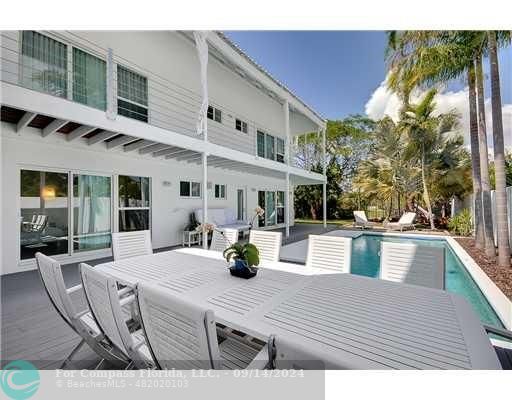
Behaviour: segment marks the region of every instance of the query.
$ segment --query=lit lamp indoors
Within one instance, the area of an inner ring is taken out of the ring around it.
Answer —
[[[41,196],[46,200],[52,200],[56,197],[55,188],[50,186],[46,186],[42,189]]]

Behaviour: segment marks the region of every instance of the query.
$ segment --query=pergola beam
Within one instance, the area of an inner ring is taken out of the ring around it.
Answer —
[[[159,143],[158,143],[139,149],[139,154],[143,155],[158,151],[164,149],[171,147],[171,146],[165,144]]]
[[[155,142],[148,140],[140,140],[140,141],[129,144],[124,146],[124,150],[125,152],[129,152],[143,148],[151,145],[155,143]]]
[[[122,146],[135,140],[137,140],[137,138],[130,136],[125,135],[120,137],[119,137],[107,143],[107,150],[111,150],[117,147]]]
[[[37,115],[37,113],[27,112],[25,112],[21,119],[18,122],[16,127],[16,131],[19,132],[24,128],[28,126]]]
[[[70,121],[60,119],[56,119],[53,121],[44,128],[43,127],[42,133],[42,137],[46,137],[54,133],[68,123]]]
[[[168,155],[173,154],[179,153],[184,151],[186,150],[178,147],[171,146],[164,149],[158,150],[160,151],[153,152],[152,156],[156,158],[159,157]]]
[[[110,131],[103,131],[96,134],[92,137],[88,138],[87,144],[91,146],[92,145],[102,142],[111,138],[117,135],[118,135],[118,133]]]
[[[177,156],[187,154],[191,154],[195,153],[194,151],[185,149],[179,149],[181,150],[174,151],[170,153],[165,156],[165,159],[176,159]]]
[[[84,136],[90,133],[96,129],[95,127],[87,126],[80,126],[65,136],[67,141],[71,141]]]

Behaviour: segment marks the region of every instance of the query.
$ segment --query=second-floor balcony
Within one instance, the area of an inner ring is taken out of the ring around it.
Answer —
[[[105,112],[105,118],[111,121],[127,118],[196,139],[203,139],[197,133],[196,128],[201,101],[199,90],[171,80],[115,53],[112,49],[102,47],[91,42],[70,41],[69,35],[28,31],[1,32],[1,81],[87,106],[93,110]],[[221,103],[212,98],[209,102],[208,113],[208,142],[277,163],[287,164],[311,171],[312,164],[300,162],[301,154],[296,155],[296,135],[303,132],[293,132],[288,140],[284,128],[276,129],[275,116],[269,116],[269,120],[256,120]],[[294,118],[304,120],[303,116],[291,109],[288,114],[293,126]],[[283,108],[278,99],[267,98],[267,102]],[[277,125],[284,121],[284,116]]]

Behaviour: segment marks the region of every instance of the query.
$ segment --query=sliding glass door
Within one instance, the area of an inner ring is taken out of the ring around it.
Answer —
[[[64,254],[68,252],[68,222],[69,218],[68,197],[68,173],[32,170],[20,170],[20,256],[21,260],[34,258],[37,251],[49,255]]]
[[[108,176],[101,176],[77,174],[73,176],[73,250],[78,251],[102,249],[110,247],[111,239],[111,178]]]

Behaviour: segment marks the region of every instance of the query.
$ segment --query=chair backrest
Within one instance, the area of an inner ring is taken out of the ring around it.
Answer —
[[[279,261],[281,247],[282,241],[282,232],[275,232],[256,230],[251,230],[250,233],[249,242],[253,244],[258,248],[259,252],[259,256],[261,260],[272,261]]]
[[[42,232],[46,227],[48,220],[48,216],[43,214],[35,214],[32,216],[32,220],[29,229],[32,232]]]
[[[365,211],[355,211],[353,212],[356,223],[357,222],[365,223],[369,221],[368,220],[366,216]]]
[[[416,214],[413,212],[407,212],[403,214],[399,220],[398,223],[403,224],[412,224],[414,221],[416,217]]]
[[[320,235],[309,235],[308,251],[307,255],[306,266],[309,267],[326,269],[346,273],[350,273],[352,238],[334,236]]]
[[[45,289],[53,305],[65,321],[74,329],[73,323],[73,319],[77,312],[69,295],[67,292],[63,277],[60,263],[53,259],[39,252],[35,256],[40,276]]]
[[[96,270],[88,264],[80,263],[80,272],[84,289],[89,306],[94,317],[98,325],[113,344],[127,356],[131,358],[131,349],[133,346],[133,341],[125,321],[121,308],[117,286],[117,282],[103,273]]]
[[[139,284],[137,288],[137,296],[141,320],[149,348],[158,367],[162,369],[217,369],[221,366],[214,313],[195,304],[186,302],[163,289],[153,285]]]
[[[236,243],[238,240],[238,230],[232,229],[226,229],[228,228],[220,230],[216,228],[213,232],[212,239],[210,246],[210,250],[222,252],[228,247],[232,244]]]
[[[273,365],[274,369],[295,369],[310,370],[343,369],[339,358],[332,357],[328,351],[317,354],[309,349],[309,348],[299,341],[295,341],[289,337],[285,336],[271,336],[268,343],[269,347],[269,355],[270,361]]]
[[[144,255],[153,254],[149,229],[144,231],[120,232],[112,233],[112,242],[113,256],[115,261],[127,258]]]
[[[445,259],[443,247],[424,246],[407,243],[381,242],[381,251],[380,278],[392,281],[406,283],[440,289],[444,289],[445,285]]]

